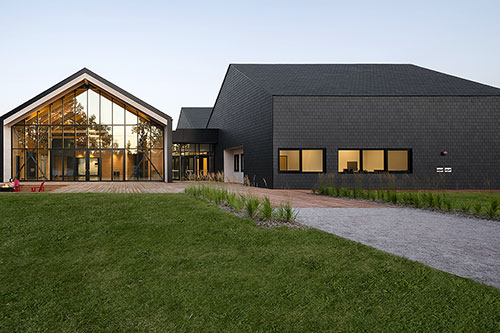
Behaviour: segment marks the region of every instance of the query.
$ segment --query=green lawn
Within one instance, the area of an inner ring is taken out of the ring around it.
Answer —
[[[169,331],[256,332],[279,331],[289,332],[354,330],[358,331],[500,331],[500,290],[461,278],[316,230],[266,229],[257,227],[253,222],[235,217],[201,200],[182,195],[70,194],[0,194],[0,331],[83,331]]]

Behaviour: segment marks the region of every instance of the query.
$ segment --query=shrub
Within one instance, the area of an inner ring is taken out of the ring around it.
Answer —
[[[449,198],[445,196],[443,199],[443,203],[445,210],[449,212],[453,210],[454,206],[454,202]]]
[[[289,223],[295,221],[297,217],[298,213],[298,211],[297,211],[291,207],[290,203],[285,203],[287,204],[281,204],[278,210],[278,216],[279,220],[284,221]]]
[[[258,198],[254,197],[250,197],[246,199],[245,204],[245,210],[246,214],[248,217],[254,219],[258,211],[260,204],[260,202]]]
[[[274,209],[271,204],[270,199],[266,196],[265,196],[260,206],[260,211],[262,215],[262,217],[266,220],[271,220],[273,215]]]
[[[417,193],[416,193],[413,199],[413,205],[417,208],[421,208],[423,206],[423,202],[420,195]]]
[[[474,203],[472,207],[473,209],[474,214],[479,215],[481,214],[482,206],[480,202],[475,202],[477,203]]]
[[[234,210],[240,212],[244,205],[244,202],[241,197],[242,196],[239,196],[234,193],[230,193],[227,197],[227,202],[230,208]]]
[[[487,208],[487,214],[489,218],[493,219],[498,213],[500,207],[500,203],[498,199],[494,199],[492,200],[491,200],[489,205]]]
[[[471,201],[467,201],[463,203],[462,204],[460,207],[460,211],[464,213],[469,213],[471,209],[472,203]]]

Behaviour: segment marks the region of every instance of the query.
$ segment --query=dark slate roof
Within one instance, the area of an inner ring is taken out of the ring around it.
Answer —
[[[182,107],[181,110],[177,126],[177,129],[199,129],[206,128],[212,109],[211,107]]]
[[[155,113],[164,118],[171,120],[171,117],[138,98],[95,73],[85,67],[77,72],[41,93],[24,103],[14,109],[6,114],[0,117],[0,119],[6,118],[40,99],[56,90],[70,82],[76,78],[83,74],[87,74],[102,82],[107,85],[131,99],[151,111]]]
[[[352,96],[482,96],[500,95],[500,89],[410,64],[230,64],[252,81],[259,85],[273,95]]]

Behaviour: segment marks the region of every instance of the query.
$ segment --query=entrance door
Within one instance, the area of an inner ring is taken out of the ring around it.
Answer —
[[[183,156],[181,161],[182,167],[182,176],[184,180],[188,180],[193,178],[191,177],[195,174],[194,161],[194,156]]]
[[[76,162],[77,176],[76,180],[81,181],[100,181],[99,169],[100,171],[100,163],[99,152],[89,151],[76,151]]]
[[[175,180],[180,180],[180,158],[179,156],[175,156],[173,157],[172,166],[172,178]]]

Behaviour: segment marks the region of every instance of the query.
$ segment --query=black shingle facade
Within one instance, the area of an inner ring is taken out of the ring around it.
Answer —
[[[500,188],[500,89],[412,65],[230,65],[208,124],[208,128],[219,128],[219,142],[216,148],[216,170],[223,170],[223,149],[242,146],[245,153],[245,174],[258,184],[276,188],[311,188],[318,183],[319,173],[279,173],[279,149],[305,148],[326,149],[325,173],[333,174],[348,186],[360,181],[366,187],[388,182],[379,174],[364,174],[358,175],[338,173],[338,149],[382,148],[387,149],[411,149],[411,172],[392,176],[399,186],[421,188]],[[451,173],[436,173],[438,167],[452,167]],[[441,156],[443,151],[449,152],[447,156]]]

